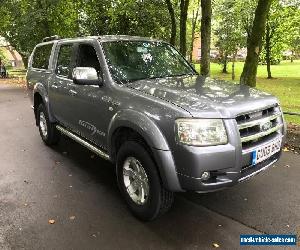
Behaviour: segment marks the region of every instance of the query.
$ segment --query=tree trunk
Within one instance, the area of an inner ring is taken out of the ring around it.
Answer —
[[[294,51],[292,49],[291,53],[292,51],[291,58],[291,63],[293,63],[294,55]]]
[[[264,36],[266,22],[272,0],[259,0],[255,13],[255,18],[254,18],[252,30],[250,35],[247,47],[247,55],[242,74],[240,80],[240,84],[248,85],[252,87],[256,87],[256,79],[258,63],[259,55],[261,49],[263,34]]]
[[[225,52],[223,62],[223,68],[222,73],[229,73],[227,71],[227,67],[228,57],[227,52]]]
[[[189,0],[181,0],[180,3],[180,51],[183,56],[186,57],[186,33],[187,19],[187,15],[189,3]]]
[[[25,70],[26,68],[27,70],[28,64],[28,59],[29,59],[27,54],[25,53],[23,53],[19,51],[20,56],[21,55]]]
[[[270,79],[272,78],[271,71],[271,44],[270,29],[269,25],[267,22],[266,29],[265,48],[266,52],[266,56],[267,70],[267,78]]]
[[[193,57],[194,41],[195,37],[195,33],[196,25],[199,13],[200,4],[200,0],[198,0],[197,10],[194,17],[194,10],[193,12],[192,29],[191,41],[190,52],[190,62],[192,62]]]
[[[171,43],[174,47],[175,46],[176,40],[176,21],[175,12],[173,6],[171,2],[171,0],[166,0],[166,2],[168,10],[171,20],[171,30],[170,45]]]
[[[235,67],[236,57],[237,51],[235,51],[233,55],[232,62],[232,80],[235,80]]]
[[[211,21],[212,11],[211,0],[201,0],[201,5],[202,11],[201,9],[202,14],[201,23],[201,71],[201,75],[205,76],[209,76],[210,74],[210,53],[211,33]]]

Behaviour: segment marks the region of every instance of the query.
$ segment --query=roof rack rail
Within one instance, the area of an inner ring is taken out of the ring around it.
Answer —
[[[57,35],[55,35],[53,36],[43,38],[42,42],[46,42],[55,40],[59,40],[62,38]]]

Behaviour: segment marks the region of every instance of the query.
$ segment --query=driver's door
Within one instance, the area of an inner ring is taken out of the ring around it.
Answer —
[[[107,86],[100,84],[98,85],[77,85],[74,89],[75,92],[73,98],[72,107],[76,116],[76,121],[74,121],[74,126],[81,136],[87,139],[97,145],[105,149],[106,147],[106,139],[108,126],[113,114],[109,109],[109,103],[106,101],[110,91]],[[102,72],[99,58],[101,57],[100,46],[95,42],[84,41],[76,44],[76,51],[75,67],[90,67],[95,68],[98,74],[99,78],[102,78]]]

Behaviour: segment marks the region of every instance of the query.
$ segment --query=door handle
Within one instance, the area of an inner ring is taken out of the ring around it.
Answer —
[[[74,90],[69,90],[69,93],[73,96],[77,95],[77,92]]]

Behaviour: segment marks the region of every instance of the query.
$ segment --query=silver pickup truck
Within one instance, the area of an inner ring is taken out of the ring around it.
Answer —
[[[166,42],[139,37],[121,36],[102,36],[71,39],[47,38],[35,47],[29,61],[27,76],[27,85],[32,97],[35,119],[42,139],[48,146],[57,143],[61,133],[71,138],[105,159],[115,164],[118,184],[122,195],[134,215],[143,220],[152,220],[169,209],[173,201],[173,193],[186,191],[209,192],[229,187],[245,180],[266,169],[278,160],[280,156],[286,129],[279,103],[274,96],[249,87],[228,82],[201,77],[177,50]]]

